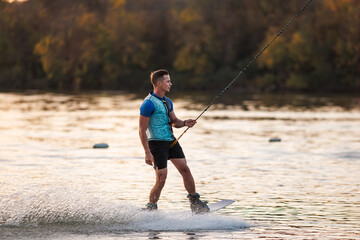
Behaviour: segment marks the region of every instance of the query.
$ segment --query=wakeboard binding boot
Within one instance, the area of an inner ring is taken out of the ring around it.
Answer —
[[[157,204],[152,204],[148,203],[145,205],[145,209],[144,207],[143,210],[148,211],[156,211],[158,208]]]
[[[210,212],[210,210],[208,206],[207,207],[207,202],[203,201],[200,200],[200,195],[197,193],[193,195],[192,194],[188,194],[187,198],[188,198],[190,203],[190,207],[193,213],[198,214],[202,214]]]

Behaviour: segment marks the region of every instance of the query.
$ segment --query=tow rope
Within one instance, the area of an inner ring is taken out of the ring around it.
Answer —
[[[255,61],[272,43],[276,38],[280,36],[291,23],[304,11],[313,0],[309,0],[303,8],[299,10],[295,16],[284,26],[262,50],[247,64],[238,74],[223,90],[223,91],[218,94],[212,101],[199,115],[195,120],[198,120],[223,94],[223,93],[227,91],[234,82],[245,72],[248,67],[252,65]],[[172,148],[179,140],[189,129],[191,127],[187,127],[183,133],[172,143],[170,147]]]

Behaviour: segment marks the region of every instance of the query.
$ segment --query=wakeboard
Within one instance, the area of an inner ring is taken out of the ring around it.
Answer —
[[[210,210],[210,212],[214,212],[226,207],[230,205],[235,202],[234,200],[224,199],[225,200],[221,200],[217,202],[210,204],[208,204],[208,206]],[[144,211],[150,211],[145,208],[142,208],[139,210]]]
[[[209,204],[208,205],[209,209],[210,207],[210,212],[214,212],[221,209],[226,207],[231,204],[235,202],[234,200],[224,199],[225,200],[221,200],[215,203]]]

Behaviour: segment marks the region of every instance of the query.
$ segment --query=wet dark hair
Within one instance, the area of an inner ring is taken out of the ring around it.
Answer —
[[[159,70],[157,70],[151,73],[150,77],[151,83],[154,85],[152,86],[156,86],[157,82],[160,81],[163,76],[168,75],[169,75],[169,72],[167,70],[161,69]]]

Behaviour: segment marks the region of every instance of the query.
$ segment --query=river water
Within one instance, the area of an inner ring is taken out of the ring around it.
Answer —
[[[261,95],[243,96],[239,94],[226,95],[205,113],[196,126],[187,132],[180,141],[195,179],[198,191],[203,199],[211,203],[221,199],[232,199],[237,202],[211,215],[191,215],[181,177],[170,163],[167,182],[158,205],[160,210],[154,214],[137,210],[147,203],[148,193],[154,181],[153,169],[144,163],[144,155],[138,136],[138,123],[139,107],[144,96],[122,92],[107,92],[74,95],[50,93],[0,93],[0,239],[344,239],[360,239],[360,101],[358,97],[341,96],[335,97],[292,95]],[[173,100],[176,114],[181,119],[196,117],[212,99],[213,95],[200,93],[169,95]],[[94,143],[109,143],[109,149],[92,149]],[[281,142],[270,142],[270,138],[280,138]],[[178,137],[184,129],[176,129],[175,133]]]

